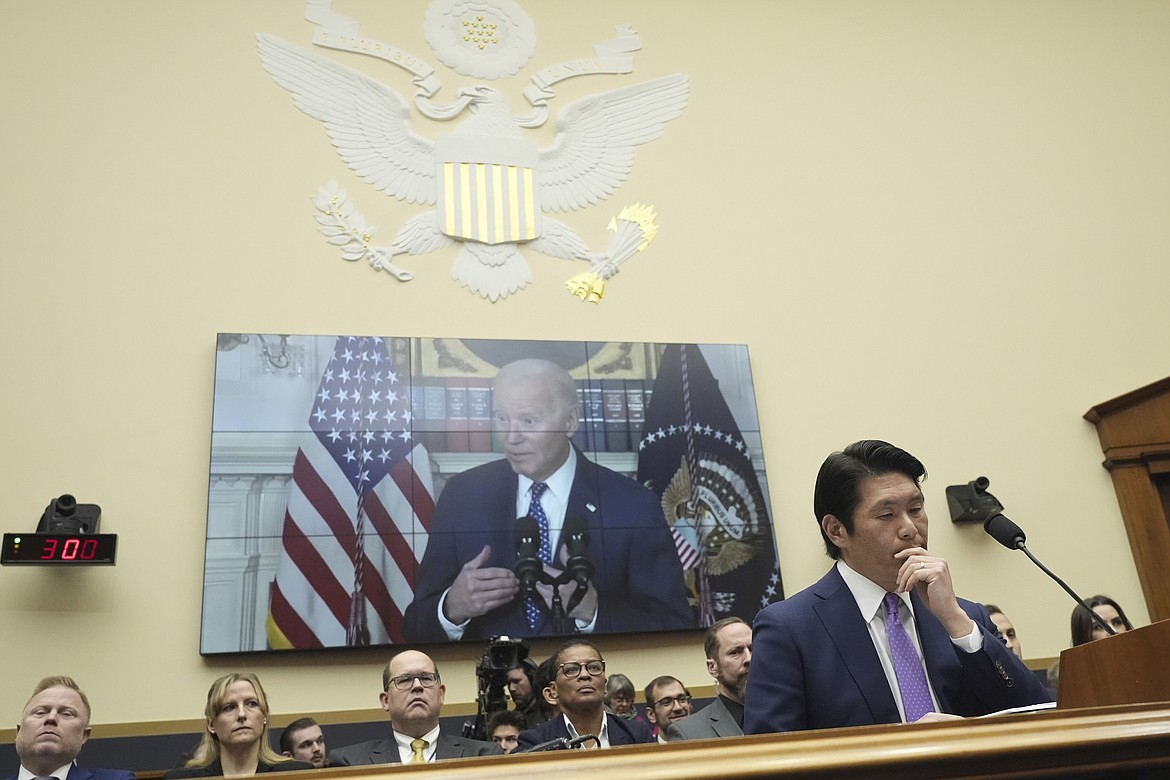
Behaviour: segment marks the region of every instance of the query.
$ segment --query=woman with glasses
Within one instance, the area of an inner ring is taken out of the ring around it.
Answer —
[[[558,704],[562,714],[521,734],[518,741],[520,750],[544,745],[546,749],[576,748],[595,749],[627,744],[653,743],[655,739],[648,725],[640,720],[630,720],[605,711],[604,702],[606,686],[605,662],[597,648],[585,639],[573,639],[563,645],[554,656],[552,667],[553,677],[547,689],[548,693]]]
[[[167,772],[164,778],[229,777],[251,776],[259,772],[312,769],[312,764],[280,756],[270,747],[268,723],[269,706],[263,689],[256,675],[248,673],[236,673],[216,679],[209,690],[205,707],[206,729],[192,758],[183,765]]]
[[[631,720],[636,717],[636,711],[634,707],[635,689],[633,683],[625,674],[615,673],[608,677],[604,702],[608,712]]]

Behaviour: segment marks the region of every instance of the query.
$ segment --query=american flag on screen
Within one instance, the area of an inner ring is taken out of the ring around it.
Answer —
[[[333,355],[322,376],[307,425],[313,433],[296,454],[282,533],[282,553],[272,590],[267,626],[268,643],[272,649],[284,649],[388,644],[402,642],[401,615],[412,600],[415,572],[424,552],[435,503],[427,451],[412,439],[408,366],[395,366],[384,339],[373,337],[337,337]]]

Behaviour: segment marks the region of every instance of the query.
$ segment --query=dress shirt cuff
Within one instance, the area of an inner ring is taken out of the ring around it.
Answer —
[[[967,653],[973,653],[982,649],[984,640],[982,631],[976,622],[972,620],[973,629],[971,633],[964,637],[958,638],[951,638],[952,643],[957,647]]]
[[[449,592],[448,588],[442,595],[439,600],[437,608],[439,624],[450,640],[455,641],[461,639],[470,619],[458,625],[453,623],[445,617],[444,612],[445,599]]]

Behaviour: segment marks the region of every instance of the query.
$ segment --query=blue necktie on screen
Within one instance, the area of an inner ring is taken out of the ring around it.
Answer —
[[[548,518],[541,504],[541,497],[548,487],[547,483],[539,482],[534,482],[531,488],[531,496],[528,514],[536,521],[540,535],[539,558],[546,564],[552,564],[552,553]],[[528,601],[526,606],[529,628],[535,631],[539,624],[541,614],[534,597]]]
[[[904,710],[906,722],[915,722],[934,708],[921,660],[900,618],[899,611],[901,600],[897,594],[887,592],[884,599],[886,611],[886,627],[897,679]]]

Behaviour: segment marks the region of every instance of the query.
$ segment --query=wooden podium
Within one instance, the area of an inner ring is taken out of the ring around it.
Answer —
[[[1064,709],[1126,704],[1170,702],[1170,619],[1144,627],[1068,649],[1061,653],[1058,698],[1058,708]]]

